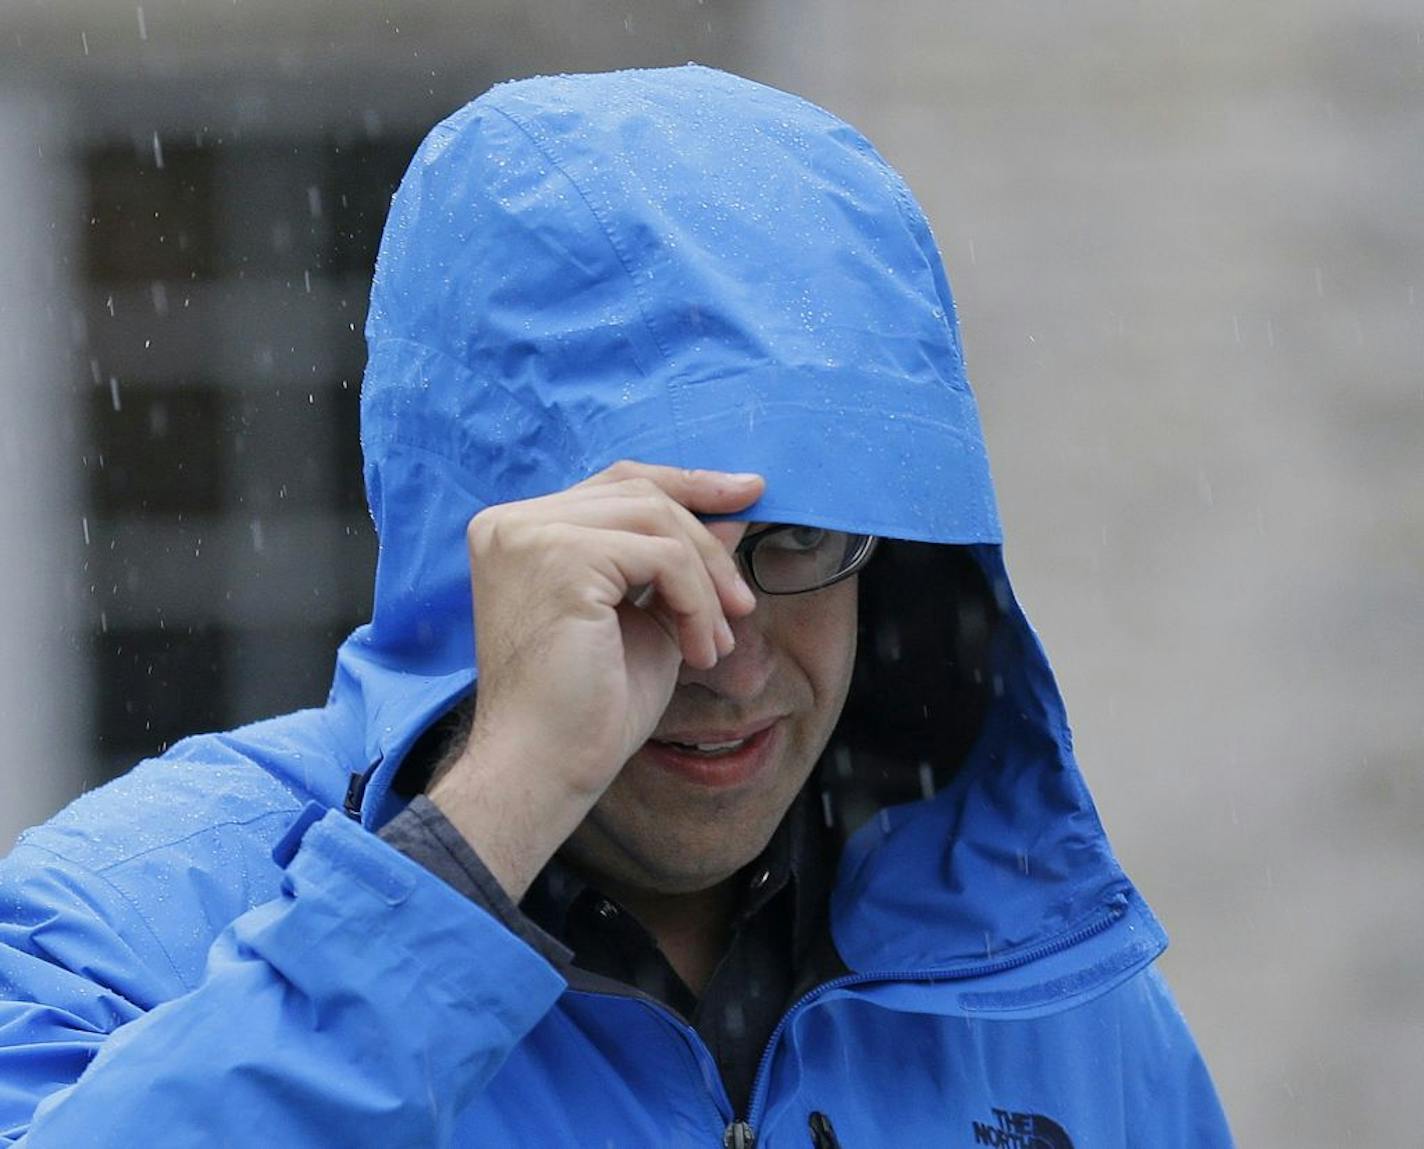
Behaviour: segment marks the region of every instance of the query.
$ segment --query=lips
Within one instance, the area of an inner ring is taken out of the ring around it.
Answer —
[[[743,747],[752,739],[779,721],[779,715],[735,728],[691,728],[675,730],[649,740],[654,743],[670,746],[678,750],[710,756],[734,753]]]
[[[643,750],[660,767],[701,786],[719,789],[744,784],[758,775],[774,761],[780,718],[776,717],[733,729],[692,728],[671,731],[646,743]]]

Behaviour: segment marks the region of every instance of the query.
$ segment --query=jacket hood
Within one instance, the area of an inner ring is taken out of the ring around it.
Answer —
[[[1076,766],[1060,697],[1044,654],[1009,587],[982,433],[966,374],[951,292],[926,220],[903,182],[857,131],[801,99],[721,72],[688,68],[532,79],[499,86],[437,125],[420,148],[393,201],[373,281],[361,414],[367,490],[380,541],[373,618],[343,645],[330,706],[365,731],[364,821],[380,825],[400,806],[389,784],[409,746],[476,678],[464,527],[482,506],[559,491],[619,459],[764,473],[767,493],[740,517],[870,532],[889,540],[862,577],[862,647],[850,704],[823,768],[831,818],[862,823],[846,847],[832,913],[837,943],[852,970],[940,968],[1053,943],[1134,896],[1110,852]]]

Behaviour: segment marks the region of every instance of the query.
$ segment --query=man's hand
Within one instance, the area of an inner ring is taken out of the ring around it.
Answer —
[[[730,553],[745,525],[706,526],[695,516],[737,512],[759,498],[765,485],[760,476],[686,470],[624,461],[556,495],[487,508],[472,519],[466,532],[472,572],[479,681],[473,728],[461,756],[432,786],[428,796],[467,839],[515,901],[654,729],[670,701],[681,662],[706,670],[734,647],[729,619],[747,615],[756,604]]]

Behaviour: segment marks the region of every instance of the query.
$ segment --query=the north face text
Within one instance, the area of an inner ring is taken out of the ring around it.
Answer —
[[[974,1145],[991,1147],[995,1149],[1074,1149],[1072,1142],[1062,1127],[1050,1119],[1036,1114],[1014,1112],[993,1107],[991,1111],[993,1123],[973,1121]]]

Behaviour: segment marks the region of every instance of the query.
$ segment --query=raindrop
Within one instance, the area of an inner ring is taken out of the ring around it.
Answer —
[[[918,772],[921,794],[924,799],[931,799],[935,792],[935,785],[931,766],[926,762],[921,762],[918,767]]]
[[[122,410],[119,388],[119,383],[116,376],[112,375],[109,378],[109,386],[112,405],[114,411],[118,412]]]
[[[166,287],[162,282],[155,281],[151,286],[151,295],[154,311],[160,317],[167,315],[169,308]]]
[[[317,185],[309,185],[307,189],[308,208],[311,219],[322,219],[322,203],[320,189]]]
[[[152,137],[152,145],[155,165],[158,170],[164,170],[164,161],[161,141],[158,133],[155,131]]]
[[[312,291],[311,275],[310,270],[304,270],[304,281],[306,293],[310,295]]]
[[[84,541],[86,547],[90,545],[91,541],[90,529],[88,520],[86,516],[82,516],[81,519],[82,530]]]
[[[1214,494],[1212,485],[1205,471],[1198,469],[1197,478],[1197,486],[1199,498],[1208,509],[1214,507]]]
[[[144,10],[142,6],[137,6],[136,9],[137,22],[140,39],[145,42],[148,40],[148,35]]]
[[[90,50],[87,38],[87,33],[82,31],[81,32],[81,41],[84,54],[86,57],[90,55]]]

